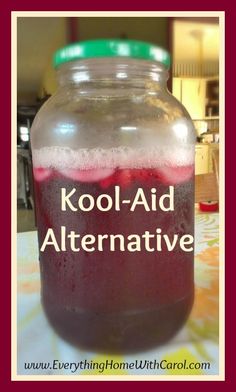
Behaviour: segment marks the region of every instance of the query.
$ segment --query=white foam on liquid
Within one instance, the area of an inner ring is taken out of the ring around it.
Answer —
[[[194,162],[194,145],[189,145],[182,147],[171,147],[167,146],[146,148],[134,148],[124,146],[108,149],[97,148],[95,149],[80,149],[74,150],[67,147],[44,147],[39,149],[35,149],[32,151],[34,167],[49,168],[60,170],[69,169],[77,169],[84,170],[105,168],[109,168],[113,169],[118,168],[155,168],[165,166],[183,166],[192,165]]]

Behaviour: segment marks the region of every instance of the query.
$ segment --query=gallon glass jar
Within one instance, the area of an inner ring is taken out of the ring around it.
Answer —
[[[49,321],[56,331],[66,340],[79,347],[106,352],[143,350],[163,343],[172,337],[186,321],[192,306],[194,289],[193,278],[194,182],[194,151],[195,135],[192,122],[186,110],[167,90],[169,55],[163,49],[144,42],[124,40],[99,40],[76,43],[61,49],[55,54],[54,65],[57,71],[59,84],[58,90],[43,106],[38,113],[32,126],[31,135],[40,262],[42,303]]]

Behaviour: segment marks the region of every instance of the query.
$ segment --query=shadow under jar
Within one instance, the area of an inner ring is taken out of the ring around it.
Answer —
[[[161,251],[156,250],[158,228],[173,241],[174,235],[193,235],[194,225],[194,151],[195,135],[191,119],[185,109],[167,90],[169,55],[162,49],[144,42],[124,40],[100,40],[80,42],[61,49],[55,54],[54,64],[58,74],[59,88],[39,111],[32,126],[31,133],[40,260],[42,304],[49,321],[59,335],[69,342],[82,348],[106,352],[128,352],[144,350],[162,344],[175,335],[186,320],[192,307],[194,290],[193,277],[193,250],[185,252],[177,244],[171,252],[163,242]],[[114,207],[117,188],[121,200],[132,201],[140,188],[150,206],[151,195],[155,193],[157,200],[170,192],[170,186],[174,186],[174,211],[164,211],[160,209],[147,211],[141,203],[131,212],[131,202],[120,203],[120,211]],[[65,236],[64,245],[61,245],[62,226],[67,233],[76,232],[76,243],[71,249],[71,237]],[[62,211],[62,188],[67,195],[74,190],[69,199],[72,207]],[[52,243],[42,247],[51,228],[60,250]],[[100,200],[103,193],[107,195],[102,204],[102,212],[96,205],[90,210],[92,200]],[[78,199],[83,205],[82,210],[78,206]],[[112,199],[113,207],[106,210]],[[103,236],[102,243],[99,244],[99,236]]]

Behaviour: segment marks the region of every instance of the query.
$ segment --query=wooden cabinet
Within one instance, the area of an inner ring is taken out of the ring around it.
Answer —
[[[210,144],[209,145],[209,166],[208,170],[209,172],[213,172],[213,158],[212,160],[213,154],[211,153],[215,150],[218,150],[219,148],[219,144],[217,143],[212,143]]]
[[[199,143],[195,148],[195,175],[208,173],[209,167],[209,146],[205,144],[200,145]]]
[[[175,78],[175,76],[172,80],[172,93],[175,97],[177,99],[181,102],[182,102],[182,80],[184,79],[179,78]]]
[[[177,78],[173,78],[173,94],[185,107],[189,113],[192,119],[197,120],[203,119],[209,116],[219,116],[219,81],[218,77],[204,78],[189,78],[179,77]]]
[[[196,145],[195,150],[195,173],[196,175],[200,174],[204,174],[213,172],[212,149],[219,149],[219,144],[212,143],[210,144],[200,144],[200,143]]]
[[[205,117],[206,91],[206,80],[199,78],[173,78],[173,94],[177,99],[181,101],[189,113],[192,119],[201,119]]]

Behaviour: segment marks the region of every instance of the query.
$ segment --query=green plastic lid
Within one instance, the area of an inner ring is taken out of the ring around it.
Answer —
[[[103,57],[129,57],[138,59],[153,60],[163,63],[168,68],[170,65],[170,56],[168,52],[160,47],[154,45],[146,42],[133,40],[109,39],[101,39],[99,40],[95,40],[83,41],[71,44],[64,47],[55,52],[53,60],[53,64],[55,68],[64,63],[80,59]]]

